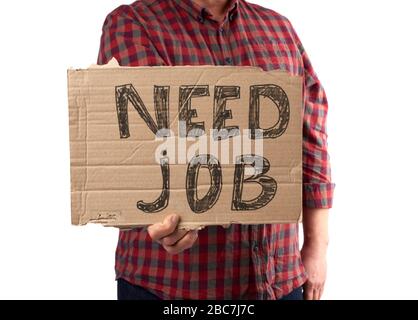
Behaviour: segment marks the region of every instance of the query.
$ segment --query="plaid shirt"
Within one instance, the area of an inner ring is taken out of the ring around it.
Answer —
[[[334,186],[331,182],[329,160],[327,149],[326,118],[328,108],[325,94],[305,51],[290,22],[278,13],[242,0],[231,0],[226,18],[221,24],[213,20],[209,11],[200,7],[191,0],[144,0],[116,8],[105,20],[98,63],[105,64],[114,56],[122,66],[220,65],[258,66],[265,70],[280,69],[305,77],[305,98],[303,155],[304,207],[331,208]],[[116,255],[116,268],[117,278],[122,278],[133,284],[140,285],[163,299],[278,299],[304,284],[307,278],[300,256],[298,240],[298,225],[234,225],[227,229],[220,227],[209,227],[199,232],[199,240],[192,249],[175,256],[168,255],[161,246],[150,239],[146,229],[120,232]]]

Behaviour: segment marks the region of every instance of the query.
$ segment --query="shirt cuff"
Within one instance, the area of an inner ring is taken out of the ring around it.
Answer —
[[[303,203],[304,207],[309,208],[327,209],[332,208],[333,204],[333,193],[334,195],[335,184],[331,183],[307,183],[303,185]]]

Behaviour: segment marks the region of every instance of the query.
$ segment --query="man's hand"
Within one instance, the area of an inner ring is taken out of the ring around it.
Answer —
[[[304,232],[304,244],[301,253],[302,261],[308,276],[308,280],[304,287],[304,296],[305,300],[320,300],[323,294],[327,273],[327,262],[326,258],[329,238],[328,237],[328,209],[314,209],[304,208],[303,222]]]
[[[164,248],[169,254],[176,255],[192,247],[198,238],[198,231],[179,230],[178,225],[181,218],[177,215],[170,215],[162,223],[158,223],[148,227],[148,232],[151,238],[155,241],[161,244]]]
[[[327,249],[313,246],[305,244],[302,249],[301,254],[303,263],[306,271],[308,275],[308,280],[304,286],[304,300],[320,300],[323,293],[326,280],[327,272],[327,264],[326,253]]]

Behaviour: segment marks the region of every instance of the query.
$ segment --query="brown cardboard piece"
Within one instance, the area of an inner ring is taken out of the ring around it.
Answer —
[[[72,223],[76,225],[95,223],[122,228],[131,228],[161,222],[167,215],[175,213],[181,215],[181,226],[190,229],[211,225],[289,223],[296,223],[302,217],[302,78],[279,71],[266,72],[254,67],[146,67],[126,68],[110,65],[82,70],[68,70],[68,83],[70,123]],[[192,148],[193,138],[185,144],[191,157],[179,162],[179,131],[203,124],[209,143],[219,141],[227,152],[221,160],[221,147],[203,153]],[[233,145],[233,132],[223,140],[214,139],[210,132],[215,122],[219,128],[239,127],[241,145],[250,140],[252,149],[243,150]],[[254,177],[253,158],[247,158],[245,163],[232,163],[238,156],[252,154],[261,140],[264,160],[264,170]],[[250,139],[249,133],[243,131],[250,128],[267,128],[262,135],[265,139]],[[169,126],[171,137],[157,140],[154,131]],[[162,154],[161,143],[168,140],[177,142],[168,153]],[[209,159],[209,164],[201,164],[190,158],[200,154],[217,156],[210,158],[204,156],[199,159]],[[229,153],[225,147],[229,144]]]

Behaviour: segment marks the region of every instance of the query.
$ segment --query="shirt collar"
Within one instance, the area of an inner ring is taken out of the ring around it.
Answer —
[[[211,17],[210,12],[206,8],[202,7],[196,3],[192,0],[174,0],[175,3],[190,14],[197,20],[202,23],[203,23],[205,19]],[[230,0],[229,6],[227,10],[227,14],[228,18],[232,20],[236,17],[238,10],[240,0]]]

